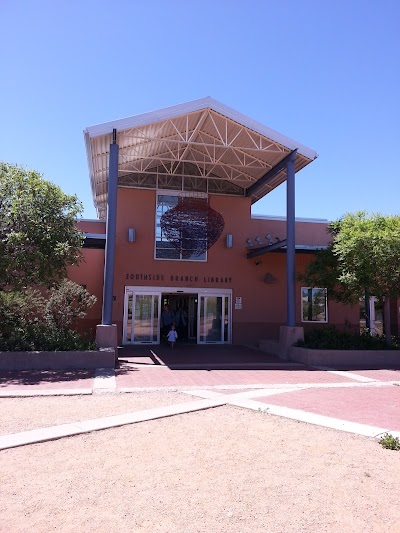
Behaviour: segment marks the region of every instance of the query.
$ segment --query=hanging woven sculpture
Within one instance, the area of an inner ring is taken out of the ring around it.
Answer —
[[[203,254],[214,245],[222,233],[224,226],[224,220],[221,214],[210,207],[206,198],[190,197],[180,197],[177,205],[163,214],[160,220],[161,229],[167,239],[175,248],[181,252],[183,258],[197,257]]]

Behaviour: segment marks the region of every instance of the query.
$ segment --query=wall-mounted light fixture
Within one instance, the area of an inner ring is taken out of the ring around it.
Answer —
[[[233,246],[233,235],[231,234],[227,234],[226,237],[226,247],[228,248],[232,248]]]
[[[133,228],[129,228],[128,231],[128,241],[131,243],[136,241],[136,230]]]

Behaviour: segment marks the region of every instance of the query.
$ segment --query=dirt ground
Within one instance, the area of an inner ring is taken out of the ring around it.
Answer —
[[[116,415],[185,402],[193,400],[193,397],[177,392],[158,392],[157,394],[147,393],[123,394],[104,394],[81,396],[57,396],[21,398],[0,398],[0,435],[30,430],[38,428],[90,419]]]
[[[400,453],[382,449],[376,441],[236,407],[225,406],[216,408],[8,450],[0,452],[0,531],[5,533],[80,532],[246,533],[269,532],[400,532],[400,485],[398,479],[400,468]],[[190,400],[191,396],[175,393],[68,398],[35,398],[0,401],[0,409],[9,402],[5,412],[26,413],[20,429],[26,429],[26,420],[32,415],[36,424],[44,425],[40,418],[52,415],[51,423],[76,420],[141,409],[153,406]],[[105,400],[115,402],[112,408],[105,406]],[[4,417],[3,428],[13,425]],[[56,416],[56,409],[66,418]]]

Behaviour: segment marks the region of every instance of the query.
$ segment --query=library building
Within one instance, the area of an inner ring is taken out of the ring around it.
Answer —
[[[297,280],[297,275],[313,257],[316,250],[328,245],[327,220],[295,218],[295,177],[306,166],[313,163],[317,156],[315,151],[211,98],[207,98],[86,128],[84,135],[93,199],[98,217],[94,220],[82,220],[77,223],[85,235],[84,262],[69,268],[69,278],[85,286],[98,299],[82,323],[82,328],[113,335],[119,345],[159,344],[165,332],[174,324],[181,342],[196,344],[218,344],[255,345],[259,340],[287,337],[288,342],[306,329],[319,324],[329,324],[342,328],[345,323],[358,326],[360,318],[360,308],[342,305],[330,300],[325,287],[308,287]],[[285,217],[252,215],[250,206],[279,186],[286,187],[287,210]]]

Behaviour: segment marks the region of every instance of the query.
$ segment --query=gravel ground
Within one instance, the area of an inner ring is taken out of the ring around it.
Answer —
[[[241,533],[290,532],[375,532],[400,531],[399,483],[400,453],[383,449],[373,440],[230,406],[211,409],[0,452],[0,531],[10,533],[85,532]],[[158,394],[144,395],[143,402],[162,397]],[[120,397],[136,403],[136,395]],[[66,398],[57,398],[59,410]],[[85,413],[94,414],[89,403]],[[81,398],[83,405],[90,398]]]
[[[100,394],[84,396],[65,396],[18,398],[0,398],[0,434],[12,433],[61,424],[143,410],[155,407],[180,403],[193,400],[193,397],[177,392],[159,392],[155,393],[115,394]]]

